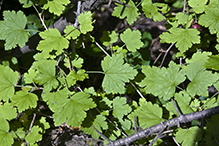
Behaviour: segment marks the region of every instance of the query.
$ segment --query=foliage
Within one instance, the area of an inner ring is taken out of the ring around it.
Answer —
[[[140,128],[146,128],[163,122],[181,114],[185,114],[204,110],[218,105],[219,101],[217,96],[218,92],[210,93],[210,87],[219,90],[218,74],[219,68],[218,44],[219,29],[218,25],[219,4],[218,0],[189,0],[185,3],[180,0],[166,0],[161,2],[149,0],[138,1],[132,0],[127,1],[123,0],[113,2],[115,6],[111,15],[125,23],[119,27],[104,30],[102,34],[94,34],[100,28],[95,28],[96,18],[96,11],[90,11],[95,4],[91,3],[84,12],[80,13],[81,9],[79,4],[73,4],[68,0],[58,0],[38,1],[18,0],[23,8],[17,11],[3,10],[3,19],[0,23],[0,38],[4,44],[3,49],[9,56],[0,58],[0,138],[0,145],[7,146],[17,143],[23,146],[25,141],[28,145],[37,145],[46,130],[54,125],[59,126],[64,123],[71,127],[80,127],[83,132],[97,139],[101,137],[93,127],[112,140],[123,138],[125,134],[130,135],[134,133],[135,123]],[[218,140],[219,134],[217,129],[218,115],[203,122],[192,121],[188,124],[172,128],[172,134],[167,136],[175,138],[175,143],[183,145],[214,145]],[[154,21],[161,21],[166,20],[166,31],[159,35],[161,43],[171,44],[169,48],[163,48],[159,51],[165,54],[162,59],[156,62],[157,58],[150,58],[150,45],[152,38],[150,33],[137,30],[137,24],[143,23],[146,18],[150,18]],[[40,39],[34,52],[16,59],[11,52],[16,48],[27,47],[28,43],[38,32]],[[71,19],[75,19],[73,24],[69,23],[60,32],[58,28],[48,28],[48,21],[54,21],[58,18],[65,19],[62,15],[71,10]],[[152,142],[153,135],[145,139],[137,141],[136,144],[144,144]],[[32,6],[36,11],[27,17],[23,11]],[[166,140],[159,137],[155,144],[161,144]],[[39,108],[42,104],[47,106],[47,113]],[[172,58],[166,58],[167,53],[172,49]],[[191,25],[198,23],[202,29],[196,29]],[[42,19],[45,14],[49,20]],[[47,117],[52,117],[49,124]],[[84,1],[77,1],[82,3],[82,7]],[[94,72],[97,78],[93,77]]]

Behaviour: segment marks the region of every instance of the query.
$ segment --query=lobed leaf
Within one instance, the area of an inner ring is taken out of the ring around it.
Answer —
[[[43,9],[49,9],[50,14],[51,13],[55,13],[53,14],[60,16],[65,9],[65,6],[71,2],[68,0],[53,0],[51,1],[47,1],[47,2],[43,7]]]

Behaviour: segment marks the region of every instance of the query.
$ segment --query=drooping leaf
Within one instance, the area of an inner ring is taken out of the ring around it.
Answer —
[[[80,35],[80,31],[73,26],[72,25],[68,25],[68,27],[67,25],[64,31],[65,35],[67,39],[72,39],[70,38],[75,39]]]
[[[28,32],[27,32],[24,30],[26,26],[27,22],[27,18],[26,17],[22,11],[18,11],[17,13],[14,11],[3,11],[4,21],[0,21],[0,39],[2,40],[6,40],[5,46],[5,50],[11,50],[11,49],[16,47],[17,44],[19,47],[23,47],[28,40]]]
[[[132,30],[129,28],[127,29],[120,35],[121,39],[126,45],[127,49],[132,52],[134,52],[137,50],[135,49],[140,49],[140,47],[142,47],[144,45],[142,41],[141,43],[141,34],[139,30],[130,31]]]
[[[88,11],[81,13],[78,17],[78,21],[80,24],[80,29],[81,33],[86,34],[88,32],[93,30],[92,21],[92,15],[90,11]]]
[[[124,63],[122,54],[116,54],[118,55],[114,55],[111,59],[110,56],[106,56],[102,62],[101,61],[101,66],[103,70],[105,75],[103,80],[102,85],[106,93],[124,93],[125,89],[125,82],[127,82],[130,80],[134,79],[137,73],[137,71],[132,68],[127,64],[122,64]]]
[[[27,92],[29,91],[22,90],[21,91],[17,91],[15,95],[11,97],[11,105],[15,106],[19,109],[18,110],[19,113],[27,109],[31,108],[35,108],[37,106],[37,102],[38,98],[35,94],[31,93]]]
[[[182,144],[182,146],[195,145],[195,143],[199,141],[200,139],[201,141],[201,129],[200,131],[199,127],[194,126],[196,127],[192,127],[188,129],[186,129],[178,128],[178,132],[176,134],[176,141]]]
[[[44,91],[46,92],[51,90],[57,87],[59,83],[58,82],[56,78],[56,71],[55,67],[56,63],[54,60],[44,60],[36,62],[38,64],[37,68],[39,72],[34,80],[37,83],[44,86]]]
[[[37,47],[37,51],[38,50],[42,51],[48,54],[49,57],[49,53],[53,51],[53,50],[56,51],[56,55],[59,55],[64,51],[62,50],[68,48],[69,44],[69,42],[66,38],[62,37],[60,33],[57,29],[53,29],[49,28],[48,32],[46,29],[44,32],[40,32],[39,34],[43,40],[40,41]]]
[[[18,81],[19,73],[17,72],[15,72],[8,67],[9,66],[3,67],[5,66],[0,65],[0,100],[6,101],[13,96],[14,92],[14,86],[17,82]]]
[[[81,125],[86,116],[87,115],[85,111],[95,107],[96,105],[91,98],[89,98],[90,95],[83,92],[77,92],[79,93],[75,93],[70,99],[63,99],[63,98],[56,102],[56,104],[54,104],[53,110],[54,114],[53,115],[55,123],[56,126],[60,125],[60,124],[65,122],[69,125],[72,126],[77,127]]]
[[[87,78],[88,78],[88,74],[85,73],[86,71],[82,69],[80,70],[76,71],[78,72],[72,71],[67,75],[66,79],[69,87],[74,85],[76,82],[77,81],[82,81]]]
[[[168,100],[174,95],[175,91],[175,87],[181,83],[186,79],[184,73],[180,69],[175,63],[171,61],[169,64],[169,68],[166,68],[162,67],[161,69],[157,67],[153,66],[152,68],[149,66],[144,66],[142,67],[142,71],[146,76],[141,82],[139,85],[145,89],[146,93],[151,93],[156,96],[159,96],[159,98],[163,98],[166,100]]]
[[[3,146],[8,146],[13,144],[14,143],[14,139],[10,133],[9,130],[10,129],[9,124],[4,118],[0,117],[0,124],[1,122],[0,127],[0,145]]]
[[[66,5],[70,3],[70,1],[68,0],[53,0],[51,1],[47,1],[47,5],[46,3],[43,7],[43,9],[49,9],[50,14],[51,13],[55,13],[53,14],[60,16],[64,10]]]
[[[160,35],[161,41],[161,42],[172,43],[176,43],[176,47],[178,48],[181,53],[183,53],[189,49],[191,46],[192,48],[192,44],[196,44],[200,43],[200,36],[198,36],[200,32],[196,29],[188,28],[190,29],[177,28],[173,28],[175,29],[170,29],[169,32],[164,32],[164,33]]]
[[[138,117],[139,122],[139,126],[140,126],[144,129],[151,126],[158,124],[162,121],[162,108],[160,108],[157,104],[153,104],[150,102],[142,102],[138,103],[140,104],[139,108],[135,109],[134,112],[133,112],[128,116],[130,120],[134,121],[133,120],[135,115],[136,119]]]
[[[128,104],[126,104],[127,101],[125,97],[118,97],[118,96],[114,99],[113,100],[113,116],[117,117],[119,120],[123,120],[121,119],[126,115],[131,112],[132,109],[131,108]]]
[[[130,0],[128,4],[129,6],[130,7],[119,4],[118,3],[116,8],[115,6],[113,13],[112,14],[112,16],[115,16],[121,19],[125,19],[123,18],[127,17],[127,21],[129,24],[130,25],[135,21],[136,21],[139,16],[138,9],[135,5],[133,1],[131,0]]]

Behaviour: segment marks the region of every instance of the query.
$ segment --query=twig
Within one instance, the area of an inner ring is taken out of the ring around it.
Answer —
[[[107,55],[110,56],[99,44],[99,43],[94,40],[95,44]],[[92,37],[91,35],[90,37]]]
[[[41,16],[41,12],[40,14],[39,12],[35,6],[34,4],[33,6],[34,8],[38,14],[39,17],[43,26],[47,31],[48,29],[45,24],[44,21]]]
[[[160,53],[153,63],[153,66],[155,64],[163,53],[163,51],[161,52]]]
[[[186,7],[186,0],[184,0],[183,11],[184,14]]]
[[[176,110],[180,117],[182,114],[178,108],[174,100],[173,99],[172,97],[171,100]]]
[[[164,56],[160,65],[159,68],[161,68],[168,53],[175,43],[171,44],[167,50],[165,52]]]
[[[36,114],[34,112],[33,118],[30,125],[28,133],[30,132],[33,126],[34,120],[35,122]]]
[[[149,146],[153,146],[153,145],[160,136],[161,136],[163,131],[166,127],[166,125],[164,125],[163,129],[160,130],[158,134],[157,134],[153,140],[149,145]]]
[[[176,142],[175,137],[172,136],[172,138],[176,144],[177,146],[181,146]]]
[[[138,132],[137,127],[136,116],[134,116],[134,128],[136,134]]]
[[[97,133],[99,134],[111,144],[112,144],[112,141],[109,139],[95,128],[96,127],[92,126]]]
[[[78,1],[77,10],[75,13],[76,14],[75,23],[73,25],[76,29],[78,25],[78,17],[80,14],[81,5],[81,1]]]
[[[130,83],[135,89],[141,98],[145,98],[137,88],[131,81]],[[147,101],[146,100],[146,102],[147,102]]]

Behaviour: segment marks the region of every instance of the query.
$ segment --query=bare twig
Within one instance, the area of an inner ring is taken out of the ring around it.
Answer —
[[[171,44],[167,50],[166,50],[162,61],[159,67],[160,68],[161,68],[168,53],[175,43]]]
[[[182,114],[178,108],[173,98],[171,98],[171,100],[176,110],[180,117]]]
[[[136,133],[138,132],[137,127],[136,116],[134,116],[134,129]]]
[[[145,98],[137,88],[131,81],[130,83],[135,89],[137,93],[138,93],[141,98]],[[146,100],[146,102],[147,102],[147,101]]]
[[[92,126],[97,133],[99,134],[111,144],[112,144],[112,141],[109,139],[95,128],[96,127]]]
[[[164,130],[164,129],[168,126],[164,125],[163,129],[160,130],[158,134],[157,134],[153,140],[149,145],[149,146],[153,146],[153,145],[156,141],[162,134]]]
[[[94,41],[97,46],[107,55],[110,56],[105,50],[106,49],[104,49],[100,46],[98,42]],[[92,37],[91,35],[90,37]]]

